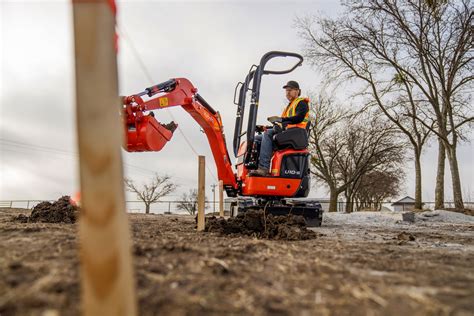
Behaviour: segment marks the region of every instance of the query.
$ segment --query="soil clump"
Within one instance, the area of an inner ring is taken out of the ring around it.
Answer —
[[[65,223],[70,224],[75,223],[78,215],[79,208],[71,203],[69,196],[63,196],[52,203],[44,201],[36,205],[33,209],[29,217],[23,214],[21,214],[14,218],[14,221],[24,223],[39,223],[37,222],[46,223]]]
[[[178,126],[173,120],[172,122],[171,122],[167,124],[161,124],[163,127],[171,131],[172,132],[174,132]]]
[[[274,216],[271,214],[265,214],[263,210],[249,210],[239,214],[235,217],[228,218],[228,219],[212,217],[206,218],[206,226],[205,231],[210,232],[216,232],[225,235],[241,235],[254,236],[258,238],[284,240],[305,240],[317,238],[317,234],[313,231],[306,228],[304,217],[295,215],[279,216]]]

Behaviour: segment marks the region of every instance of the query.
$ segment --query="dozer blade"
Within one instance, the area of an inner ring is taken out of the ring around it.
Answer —
[[[171,140],[173,133],[177,126],[174,122],[167,124],[161,124],[155,119],[153,115],[148,115],[141,118],[139,122],[127,126],[126,138],[126,150],[130,152],[153,151],[159,151],[164,147],[167,142]]]
[[[274,201],[268,204],[262,203],[239,203],[237,210],[238,213],[244,212],[248,210],[254,210],[265,209],[266,214],[271,214],[275,216],[285,216],[290,214],[303,216],[308,227],[317,227],[321,226],[323,214],[323,210],[320,203],[316,202],[300,200],[281,200],[279,201]],[[237,216],[235,212],[232,216]]]

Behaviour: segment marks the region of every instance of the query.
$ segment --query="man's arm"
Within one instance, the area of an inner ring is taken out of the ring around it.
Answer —
[[[309,109],[308,103],[303,100],[301,100],[298,104],[296,108],[296,111],[295,116],[288,117],[282,118],[282,122],[284,125],[301,123],[304,119]]]

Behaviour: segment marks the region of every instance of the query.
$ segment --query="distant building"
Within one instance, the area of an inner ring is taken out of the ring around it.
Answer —
[[[412,211],[414,210],[415,201],[416,200],[411,197],[407,196],[403,198],[402,199],[391,204],[394,209],[395,212]],[[424,203],[421,204],[424,205]]]

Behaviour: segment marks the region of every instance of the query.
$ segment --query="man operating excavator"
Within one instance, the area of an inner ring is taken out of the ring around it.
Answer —
[[[299,128],[306,129],[309,118],[309,99],[300,97],[301,91],[298,82],[294,81],[290,81],[283,87],[285,90],[287,100],[288,98],[289,103],[284,110],[281,116],[274,116],[266,118],[272,123],[278,125],[280,129]],[[255,135],[256,142],[261,142],[258,168],[250,173],[251,176],[268,176],[269,172],[270,164],[274,148],[273,137],[277,131],[276,128],[267,128],[263,134]]]
[[[126,136],[125,149],[130,152],[159,152],[170,141],[177,126],[175,123],[161,124],[151,111],[180,106],[195,120],[206,134],[216,166],[218,179],[222,182],[223,188],[228,196],[237,198],[237,208],[233,208],[232,217],[250,210],[264,208],[274,216],[291,214],[302,215],[308,225],[320,227],[323,215],[321,204],[316,201],[295,198],[306,198],[310,190],[310,153],[308,149],[309,109],[309,100],[300,97],[301,93],[299,83],[290,80],[284,87],[289,102],[281,115],[268,118],[273,125],[268,127],[256,125],[262,78],[268,75],[286,75],[302,65],[303,57],[297,53],[277,51],[271,51],[264,54],[257,65],[253,65],[247,73],[244,80],[237,84],[234,95],[234,102],[237,107],[232,147],[235,158],[235,168],[228,152],[221,115],[198,92],[197,88],[186,78],[173,78],[149,87],[142,91],[123,98],[122,114]],[[278,58],[290,58],[291,68],[277,70],[267,67],[267,62]],[[246,97],[251,90],[251,101],[246,103]],[[243,125],[246,112],[247,124]],[[256,140],[261,142],[261,151],[258,145]],[[271,177],[268,173],[271,166]],[[252,170],[254,175],[250,176]]]

